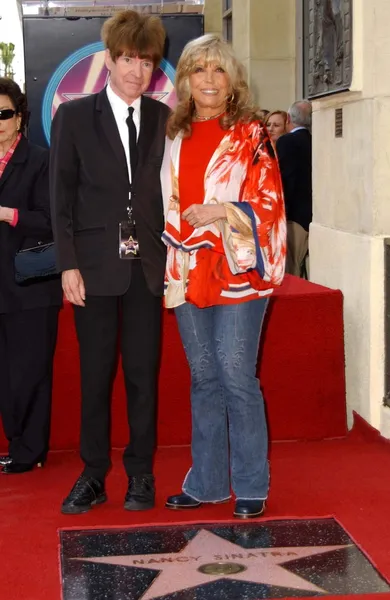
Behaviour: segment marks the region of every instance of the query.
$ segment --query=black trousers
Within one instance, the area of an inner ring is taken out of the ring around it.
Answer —
[[[83,474],[103,481],[110,467],[110,430],[111,392],[117,364],[119,336],[127,398],[127,406],[130,440],[124,452],[123,461],[128,476],[152,473],[156,436],[156,402],[161,330],[161,298],[153,296],[147,286],[140,261],[132,263],[132,273],[130,287],[123,296],[87,296],[84,307],[74,306],[76,327],[80,352],[82,408],[81,413],[81,457],[85,465]]]
[[[59,307],[48,307],[28,310],[0,315],[0,410],[5,434],[9,442],[9,452],[16,463],[32,464],[46,458],[49,446],[53,369],[53,360],[57,335]]]

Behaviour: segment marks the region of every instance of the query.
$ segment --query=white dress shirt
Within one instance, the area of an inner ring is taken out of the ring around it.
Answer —
[[[129,132],[126,120],[129,116],[128,109],[131,105],[134,109],[133,118],[137,133],[137,139],[138,139],[140,128],[141,97],[137,98],[133,103],[129,105],[112,90],[110,83],[109,83],[106,88],[108,100],[109,100],[115,119],[125,153],[130,183],[131,183],[130,151],[129,146]]]

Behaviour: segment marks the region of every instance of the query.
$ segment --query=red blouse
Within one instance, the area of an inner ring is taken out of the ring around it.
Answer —
[[[226,133],[221,127],[219,121],[219,117],[208,121],[196,122],[192,123],[192,136],[183,139],[180,154],[179,177],[180,208],[182,213],[193,204],[202,204],[204,200],[204,178],[207,167],[215,151]],[[193,227],[186,221],[182,219],[181,224],[181,240],[184,241],[190,236],[193,231]]]

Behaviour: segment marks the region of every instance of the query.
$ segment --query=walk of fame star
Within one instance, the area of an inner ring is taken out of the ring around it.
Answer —
[[[159,572],[145,593],[141,596],[139,600],[154,600],[166,595],[228,578],[234,580],[282,587],[323,594],[328,592],[293,573],[284,566],[290,561],[348,548],[351,545],[341,545],[297,547],[261,548],[246,549],[202,528],[195,536],[181,551],[174,553],[131,555],[78,558],[72,560],[129,567],[140,569],[151,569]],[[211,569],[217,574],[209,574]],[[229,575],[228,570],[234,571]],[[218,567],[213,570],[212,565]]]

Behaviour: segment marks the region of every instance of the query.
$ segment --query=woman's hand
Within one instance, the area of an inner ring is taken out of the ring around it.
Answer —
[[[225,207],[221,204],[204,205],[200,204],[193,204],[183,212],[182,219],[188,222],[192,227],[197,228],[207,225],[216,221],[217,220],[226,218],[226,212]]]
[[[11,224],[14,218],[14,209],[2,206],[0,206],[0,221],[3,221]]]

